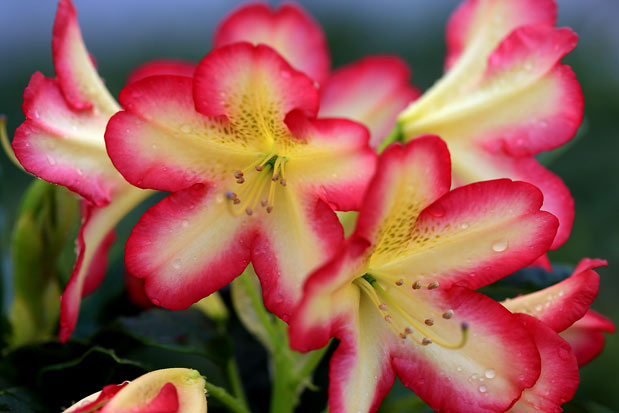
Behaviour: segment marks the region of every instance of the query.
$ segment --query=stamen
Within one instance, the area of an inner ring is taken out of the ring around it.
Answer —
[[[376,306],[384,313],[387,309],[391,308],[393,312],[383,315],[384,319],[390,324],[394,324],[395,327],[401,326],[401,320],[410,325],[403,329],[397,328],[396,336],[403,332],[416,330],[425,338],[420,342],[423,346],[431,343],[435,343],[443,347],[451,349],[458,349],[465,345],[468,335],[468,326],[465,322],[461,324],[461,337],[458,343],[451,343],[443,339],[427,327],[434,325],[434,320],[430,318],[424,320],[423,323],[413,317],[404,310],[383,288],[373,276],[367,274],[358,279],[358,285],[362,286]]]
[[[427,289],[431,290],[434,289],[438,288],[439,287],[439,283],[436,281],[434,281],[429,284],[428,283]]]
[[[442,317],[445,319],[451,319],[453,317],[454,313],[454,311],[452,310],[448,310],[442,314]]]
[[[419,289],[421,289],[421,283],[420,281],[416,281],[412,284],[412,288],[416,290]]]
[[[400,279],[396,281],[395,284],[397,286],[402,286],[404,284],[404,280],[402,279]]]

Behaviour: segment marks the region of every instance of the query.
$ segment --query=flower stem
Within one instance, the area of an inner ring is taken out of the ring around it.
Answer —
[[[238,365],[234,357],[229,359],[227,366],[227,372],[230,382],[231,387],[234,394],[240,403],[249,411],[249,406],[248,401],[245,394],[239,372]]]
[[[209,395],[217,399],[231,411],[235,413],[250,413],[249,409],[238,399],[232,396],[223,388],[215,385],[205,380],[205,387]]]

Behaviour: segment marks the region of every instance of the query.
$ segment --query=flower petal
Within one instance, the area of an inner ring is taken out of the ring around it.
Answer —
[[[326,201],[333,209],[343,211],[358,210],[367,185],[373,175],[376,161],[376,154],[368,145],[368,130],[358,123],[342,119],[308,119],[297,110],[286,116],[286,123],[293,135],[307,143],[298,154],[290,153],[294,158],[286,172],[288,180]]]
[[[513,412],[523,412],[540,411],[553,412],[562,411],[560,406],[572,398],[579,384],[579,376],[578,367],[575,356],[567,342],[560,337],[557,333],[535,318],[524,314],[516,314],[519,319],[532,336],[539,351],[541,359],[541,372],[539,378],[533,387],[524,390],[521,397],[508,411]]]
[[[139,187],[170,191],[187,188],[196,183],[220,182],[226,179],[231,180],[238,165],[249,164],[255,160],[235,131],[230,130],[225,120],[206,117],[195,111],[192,94],[192,80],[186,77],[170,76],[154,76],[128,85],[121,91],[120,100],[126,111],[118,113],[110,119],[105,134],[107,149],[113,163],[128,181]]]
[[[262,43],[268,45],[276,50],[297,69],[305,73],[320,84],[327,78],[330,64],[330,58],[326,38],[318,23],[299,6],[294,4],[283,4],[276,10],[269,10],[269,5],[254,3],[242,6],[226,18],[220,25],[215,34],[214,44],[216,48],[236,42],[247,41],[256,44]]]
[[[106,385],[102,390],[83,399],[73,405],[64,411],[64,413],[89,413],[95,411],[95,412],[108,402],[112,398],[124,387],[130,383],[126,382],[119,385]]]
[[[260,222],[260,232],[255,242],[252,253],[252,263],[261,283],[265,306],[283,320],[288,321],[292,311],[301,298],[302,288],[307,276],[319,265],[330,257],[334,250],[343,240],[343,230],[336,215],[328,205],[310,194],[300,192],[291,184],[286,190],[279,188],[273,213],[263,216]]]
[[[213,50],[199,63],[194,76],[194,97],[196,108],[200,113],[209,116],[218,116],[225,115],[235,127],[244,132],[244,136],[252,134],[259,128],[270,138],[275,141],[281,138],[284,116],[294,109],[301,110],[309,116],[315,116],[318,110],[318,93],[311,79],[291,67],[277,52],[265,45],[252,46],[248,43],[236,43]]]
[[[83,297],[93,292],[103,280],[107,266],[107,253],[115,238],[113,230],[117,223],[138,204],[153,192],[127,186],[126,190],[118,194],[114,201],[104,207],[98,207],[86,203],[82,203],[82,215],[84,220],[79,232],[77,242],[77,260],[70,279],[61,298],[59,341],[65,342],[69,339],[77,323],[82,296]]]
[[[370,265],[370,272],[405,279],[411,283],[419,281],[423,285],[438,281],[442,285],[460,284],[475,289],[489,284],[531,263],[548,249],[554,237],[557,225],[557,219],[549,213],[539,210],[542,202],[541,193],[529,183],[497,180],[475,183],[453,190],[423,210],[417,219],[407,240],[389,237],[389,249],[378,247]]]
[[[368,299],[361,297],[356,299],[359,310],[353,314],[356,315],[334,333],[341,341],[331,359],[329,374],[329,412],[359,412],[368,411],[375,412],[393,384],[395,376],[390,360],[389,348],[390,332],[385,330],[384,321]]]
[[[92,111],[75,111],[69,107],[62,95],[56,80],[47,78],[36,72],[32,77],[25,91],[23,108],[27,119],[16,131],[12,145],[16,156],[27,171],[50,182],[66,186],[100,206],[109,202],[114,192],[126,184],[110,162],[103,143],[103,135],[107,118]]]
[[[554,285],[539,291],[507,300],[501,303],[513,313],[524,313],[535,317],[557,332],[563,331],[584,316],[597,295],[599,286],[599,275],[592,269],[602,265],[606,265],[606,261],[585,259],[586,265],[580,265],[570,277]]]
[[[63,93],[72,109],[83,110],[95,108],[108,117],[120,109],[99,77],[92,60],[83,42],[77,18],[77,14],[71,0],[60,0],[53,29],[52,50],[55,70]]]
[[[206,413],[207,405],[204,388],[205,381],[196,370],[181,368],[171,368],[150,372],[132,381],[125,387],[103,408],[102,413],[130,412],[144,413],[151,412]]]
[[[559,334],[571,345],[580,366],[587,364],[601,353],[604,347],[605,341],[605,337],[602,331],[610,333],[614,333],[616,330],[612,321],[592,310],[588,310],[586,314],[579,320]]]
[[[218,191],[203,184],[197,184],[187,189],[173,193],[148,210],[133,229],[125,247],[125,261],[128,271],[136,277],[145,279],[146,293],[153,303],[171,309],[184,309],[227,284],[244,270],[250,260],[250,250],[255,234],[254,226],[246,217],[234,217],[228,212],[223,194]]]
[[[465,148],[452,145],[452,163],[455,179],[459,183],[473,182],[483,180],[495,179],[507,176],[513,179],[525,181],[535,185],[544,195],[543,210],[551,213],[557,217],[560,224],[551,248],[555,249],[562,245],[569,237],[574,219],[574,201],[569,190],[561,178],[544,168],[536,159],[529,157],[517,158],[499,154],[491,154],[485,150],[469,146]]]
[[[446,68],[457,69],[453,66],[472,66],[471,57],[477,60],[485,62],[486,58],[501,40],[517,27],[534,24],[541,24],[554,27],[557,12],[554,0],[517,0],[508,2],[499,0],[467,0],[460,5],[450,18],[447,27],[447,49]]]
[[[371,244],[365,239],[353,236],[340,246],[332,258],[310,275],[305,283],[303,298],[289,322],[289,335],[291,348],[298,351],[307,351],[323,347],[328,343],[329,338],[333,336],[339,326],[343,322],[342,318],[348,318],[350,313],[356,313],[359,299],[359,289],[347,284],[364,272]]]
[[[364,124],[370,129],[371,133],[370,143],[373,148],[377,148],[395,126],[398,114],[411,102],[421,95],[420,91],[414,87],[410,85],[411,72],[406,62],[395,56],[370,56],[353,63],[337,69],[321,86],[320,92],[321,98],[320,116],[349,118]]]
[[[192,78],[196,67],[196,63],[173,59],[159,59],[142,64],[132,71],[127,80],[127,84],[134,83],[147,77],[159,75],[169,75],[189,77]]]
[[[368,187],[358,219],[355,234],[376,244],[376,251],[380,253],[387,250],[392,239],[401,237],[405,239],[409,236],[410,228],[405,224],[400,226],[399,222],[412,223],[421,210],[449,191],[451,175],[450,158],[445,143],[436,136],[426,136],[418,139],[404,146],[398,144],[390,146],[380,157],[376,169],[376,173]]]
[[[505,411],[520,395],[523,389],[533,385],[540,374],[540,358],[533,340],[517,318],[492,299],[462,287],[456,286],[449,289],[423,290],[400,289],[401,293],[417,299],[408,303],[412,307],[417,302],[423,303],[415,310],[418,314],[422,308],[429,316],[436,314],[431,331],[446,340],[457,343],[461,336],[460,323],[468,323],[468,339],[461,349],[449,349],[434,343],[425,346],[415,343],[409,338],[395,342],[391,349],[393,367],[403,383],[410,388],[435,410],[449,412],[488,412]],[[449,308],[454,312],[452,318],[444,319],[439,315]]]

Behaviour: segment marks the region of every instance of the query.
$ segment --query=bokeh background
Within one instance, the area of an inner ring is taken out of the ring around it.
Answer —
[[[580,35],[579,45],[564,61],[572,66],[580,81],[585,95],[585,125],[580,138],[550,164],[549,168],[561,176],[570,188],[576,201],[576,217],[571,239],[559,250],[551,253],[552,262],[575,265],[582,257],[599,257],[609,260],[609,267],[599,270],[602,280],[599,297],[592,307],[619,323],[619,161],[619,2],[615,0],[559,0],[559,26],[569,26]],[[98,63],[100,73],[113,93],[117,96],[132,68],[148,60],[164,57],[198,61],[210,50],[212,33],[218,21],[241,2],[225,0],[109,0],[103,1],[75,0],[85,41]],[[406,58],[413,70],[413,83],[425,90],[441,75],[444,52],[444,26],[449,15],[459,2],[455,0],[343,1],[314,0],[300,2],[321,24],[327,34],[334,68],[369,54],[394,53]],[[0,113],[7,115],[9,136],[24,119],[21,111],[22,93],[32,73],[37,70],[53,77],[51,54],[51,33],[56,4],[54,0],[3,0],[0,15]],[[577,397],[594,401],[601,411],[619,411],[619,335],[608,336],[606,349],[600,357],[581,370],[582,382]],[[2,153],[0,159],[0,230],[2,253],[2,305],[8,309],[11,288],[8,240],[20,198],[33,178],[14,167]],[[115,262],[107,276],[120,281],[122,269],[122,242],[111,252]],[[130,220],[122,224],[120,239],[128,235]]]

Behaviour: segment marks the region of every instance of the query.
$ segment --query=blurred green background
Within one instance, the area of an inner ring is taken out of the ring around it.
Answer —
[[[599,257],[609,260],[609,267],[599,270],[602,280],[599,296],[593,307],[616,322],[619,322],[619,186],[615,180],[619,178],[619,27],[619,2],[615,0],[559,0],[559,26],[569,26],[580,35],[579,45],[564,61],[573,67],[584,90],[586,130],[583,136],[548,167],[565,180],[576,200],[576,217],[571,239],[559,250],[551,253],[552,262],[575,264],[583,257]],[[132,68],[148,60],[164,57],[197,61],[210,50],[212,33],[218,21],[240,3],[235,1],[177,0],[97,1],[75,0],[86,45],[98,62],[99,70],[112,92],[117,96]],[[317,0],[300,2],[322,25],[327,35],[334,68],[372,53],[395,53],[406,59],[413,69],[413,83],[425,90],[441,75],[444,52],[444,27],[449,14],[459,2],[454,0],[340,1]],[[9,135],[23,120],[21,109],[22,93],[32,73],[37,70],[52,77],[51,32],[56,5],[54,0],[3,0],[0,15],[0,113],[7,115]],[[10,303],[11,286],[8,242],[18,203],[32,177],[16,169],[3,154],[0,158],[0,224],[2,271],[2,304],[5,310]],[[581,370],[582,382],[577,397],[594,401],[615,411],[619,411],[618,371],[619,367],[619,336],[608,336],[606,349],[600,357]],[[122,245],[117,245],[113,253],[115,260],[109,276],[120,279]],[[120,240],[128,234],[130,224],[123,224]]]

